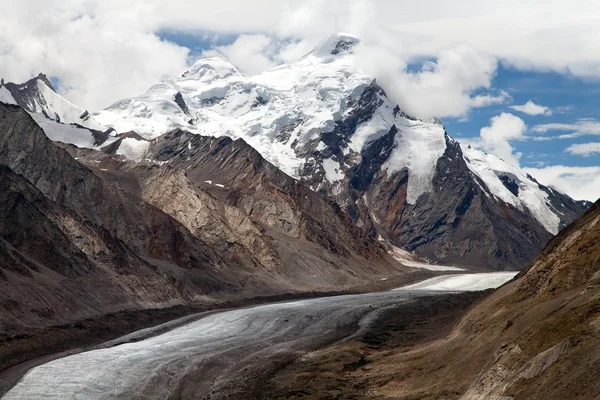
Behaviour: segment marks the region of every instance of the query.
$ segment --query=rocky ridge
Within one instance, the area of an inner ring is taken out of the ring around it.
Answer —
[[[0,161],[3,183],[7,188],[3,193],[1,230],[2,234],[2,325],[4,331],[77,319],[123,309],[158,307],[195,302],[209,303],[229,299],[281,293],[341,289],[376,281],[383,276],[403,275],[407,271],[393,261],[379,244],[361,233],[335,204],[306,189],[266,162],[247,145],[234,152],[235,142],[221,143],[221,148],[229,157],[223,161],[245,168],[251,174],[237,185],[250,190],[250,176],[261,182],[249,192],[228,190],[215,185],[202,189],[180,169],[154,164],[143,165],[101,152],[51,142],[29,114],[16,105],[0,104]],[[216,140],[194,136],[188,138],[217,146]],[[253,155],[255,163],[249,163],[244,154]],[[164,151],[167,145],[157,146],[157,151]],[[214,189],[224,190],[222,195],[215,194]]]

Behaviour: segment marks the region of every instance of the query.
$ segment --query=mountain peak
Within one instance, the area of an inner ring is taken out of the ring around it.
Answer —
[[[40,80],[54,92],[56,93],[56,90],[46,75],[40,72],[36,77],[31,80]]]
[[[38,75],[21,84],[10,82],[6,83],[2,86],[4,102],[12,103],[18,105],[29,113],[38,114],[44,118],[58,123],[79,125],[88,128],[99,131],[105,131],[106,129],[92,118],[88,111],[80,107],[75,105],[59,94],[45,74],[39,73]]]
[[[233,75],[240,75],[240,73],[236,67],[227,59],[221,56],[212,56],[198,59],[191,67],[189,70],[182,74],[182,78],[187,78],[205,80],[223,79]]]
[[[318,56],[324,56],[352,54],[356,45],[360,43],[360,39],[354,35],[346,33],[337,33],[332,35],[326,40],[315,48],[312,53]]]

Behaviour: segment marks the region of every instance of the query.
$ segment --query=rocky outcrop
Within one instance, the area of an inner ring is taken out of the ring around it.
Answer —
[[[146,162],[133,163],[122,157],[102,155],[101,153],[68,147],[78,160],[94,168],[102,178],[118,185],[158,207],[180,221],[189,229],[223,254],[227,254],[236,259],[252,260],[257,265],[283,275],[279,280],[293,282],[295,278],[285,278],[286,274],[296,274],[304,268],[297,265],[306,261],[296,258],[305,251],[318,253],[309,256],[313,263],[334,265],[342,281],[352,280],[352,276],[372,273],[384,265],[391,265],[386,251],[380,244],[354,225],[337,204],[313,192],[269,163],[242,140],[234,141],[228,138],[212,138],[175,130],[151,142]],[[370,263],[359,266],[353,260],[368,259]],[[321,280],[330,281],[331,277],[321,276]],[[345,268],[339,261],[345,259]],[[316,261],[313,256],[325,259]]]
[[[186,175],[193,184],[210,192],[225,203],[242,209],[246,215],[268,227],[289,235],[311,240],[337,253],[345,254],[378,255],[381,249],[378,243],[351,223],[348,217],[336,203],[321,196],[285,174],[268,162],[254,149],[241,140],[234,141],[228,137],[214,138],[191,134],[180,130],[167,133],[152,143],[148,157],[159,162],[168,162],[169,166],[185,171]]]

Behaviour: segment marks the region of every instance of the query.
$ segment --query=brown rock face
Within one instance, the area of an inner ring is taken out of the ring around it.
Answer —
[[[438,161],[433,182],[434,191],[421,196],[415,205],[405,204],[401,213],[396,213],[397,217],[385,219],[385,205],[389,203],[384,197],[392,187],[394,192],[405,193],[407,182],[402,177],[381,175],[367,195],[374,209],[383,208],[383,213],[373,211],[379,220],[385,221],[384,227],[393,241],[402,244],[406,248],[428,258],[451,264],[456,263],[479,269],[498,270],[518,270],[531,261],[552,237],[532,216],[496,199],[490,198],[481,188],[486,185],[471,174],[465,163],[458,143],[448,140],[446,152]],[[401,209],[397,202],[396,209]]]
[[[280,172],[242,142],[227,142],[175,133],[152,145],[153,152],[166,151],[175,139],[196,151],[166,165],[124,162],[113,156],[50,142],[27,113],[15,106],[0,105],[0,239],[0,320],[2,331],[18,330],[20,326],[40,326],[124,309],[158,307],[201,300],[210,302],[236,298],[302,291],[337,290],[404,273],[402,268],[389,259],[385,250],[357,229],[336,205],[305,188]],[[78,155],[83,163],[76,161],[69,152]]]
[[[175,130],[152,142],[147,159],[156,161],[132,163],[115,156],[68,147],[79,160],[91,166],[107,181],[113,182],[158,207],[181,222],[193,233],[215,248],[226,260],[247,265],[252,269],[269,270],[270,277],[288,290],[294,290],[296,280],[306,271],[310,271],[309,275],[302,278],[307,288],[349,283],[364,275],[385,271],[387,275],[395,270],[384,249],[369,236],[355,226],[335,203],[315,193],[280,171],[244,142],[223,138],[205,137]]]

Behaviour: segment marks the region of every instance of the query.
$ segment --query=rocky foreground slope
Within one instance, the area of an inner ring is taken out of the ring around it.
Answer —
[[[408,270],[392,260],[383,247],[354,226],[336,204],[307,189],[272,166],[244,143],[174,132],[151,146],[156,153],[168,153],[171,145],[180,142],[193,151],[197,168],[184,168],[127,162],[104,153],[50,141],[35,120],[19,106],[0,103],[0,266],[0,330],[6,334],[28,327],[43,326],[120,310],[158,307],[195,302],[212,303],[229,299],[297,292],[339,290],[402,274]],[[231,175],[219,173],[226,166]],[[91,159],[85,160],[85,151],[91,152]]]
[[[336,390],[341,393],[337,398],[352,398],[349,393],[361,393],[368,398],[395,399],[516,399],[596,399],[600,397],[600,271],[600,201],[584,216],[553,239],[533,264],[512,281],[477,303],[444,338],[440,339],[436,332],[424,334],[429,325],[436,325],[430,318],[420,325],[413,320],[407,320],[400,311],[393,321],[384,321],[360,342],[341,345],[321,351],[285,370],[267,386],[278,387],[279,393],[291,393],[301,387],[307,398],[333,398]],[[422,308],[421,313],[440,315],[446,306],[440,298],[434,308]],[[437,339],[426,344],[410,343],[412,337],[427,336]],[[380,343],[397,343],[379,350]]]

